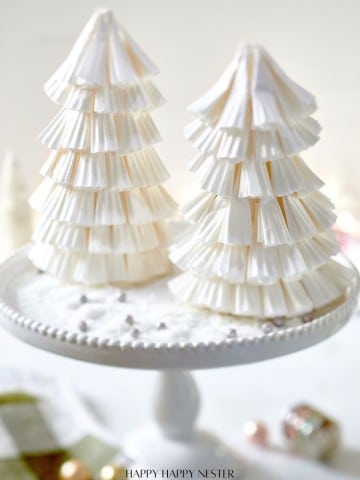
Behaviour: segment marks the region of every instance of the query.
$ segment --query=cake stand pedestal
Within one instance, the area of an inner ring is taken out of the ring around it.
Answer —
[[[210,478],[212,469],[216,478],[244,478],[244,471],[239,454],[232,451],[213,435],[197,429],[195,425],[200,406],[199,394],[189,370],[230,366],[262,361],[301,350],[324,340],[334,334],[347,323],[356,305],[359,292],[359,277],[355,268],[348,262],[353,274],[346,292],[339,303],[313,316],[313,320],[307,323],[291,322],[289,327],[278,329],[270,333],[259,332],[253,335],[245,335],[219,341],[202,342],[166,343],[143,342],[138,340],[126,341],[103,334],[82,333],[74,328],[63,329],[54,323],[51,315],[36,319],[31,313],[39,311],[23,293],[25,284],[34,281],[34,268],[27,259],[24,251],[20,251],[0,265],[0,301],[1,323],[4,328],[18,338],[36,347],[65,356],[89,362],[119,367],[160,370],[161,374],[155,404],[155,421],[128,436],[123,443],[124,452],[131,462],[131,468],[141,468],[159,470],[181,470],[179,478],[191,479],[203,476]],[[48,295],[44,290],[44,303]],[[191,478],[190,471],[195,472]]]
[[[241,478],[242,466],[238,455],[225,446],[219,439],[207,432],[198,430],[195,425],[200,406],[200,399],[198,390],[191,374],[180,370],[169,370],[161,373],[159,379],[155,402],[154,422],[128,435],[124,442],[124,450],[129,459],[132,459],[134,468],[147,468],[173,470],[195,470],[202,469],[233,470],[236,478]]]

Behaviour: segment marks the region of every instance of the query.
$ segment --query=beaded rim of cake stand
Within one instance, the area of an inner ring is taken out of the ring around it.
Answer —
[[[236,348],[240,346],[246,347],[273,342],[286,341],[295,337],[309,335],[331,324],[335,326],[338,322],[346,317],[350,317],[356,306],[360,290],[360,275],[351,261],[347,259],[354,272],[354,279],[349,286],[344,301],[325,313],[314,318],[308,323],[284,328],[284,329],[247,337],[243,336],[227,339],[217,342],[213,341],[207,342],[165,342],[159,343],[134,340],[124,342],[106,337],[94,336],[90,334],[74,332],[45,324],[28,318],[12,308],[0,297],[0,311],[8,321],[17,326],[35,333],[61,342],[84,346],[122,351],[170,352],[195,351],[199,352],[204,351],[226,350]],[[15,252],[0,264],[0,270],[8,267],[11,262],[26,251],[26,247]]]

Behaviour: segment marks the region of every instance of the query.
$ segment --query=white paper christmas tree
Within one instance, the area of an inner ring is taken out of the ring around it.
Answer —
[[[204,191],[182,208],[186,219],[193,225],[172,249],[171,258],[185,272],[170,283],[170,288],[179,299],[193,305],[241,316],[272,317],[304,314],[334,301],[343,294],[349,271],[331,258],[340,249],[331,228],[335,220],[332,202],[318,189],[324,184],[306,165],[298,153],[317,142],[320,126],[310,115],[317,109],[314,97],[287,77],[262,46],[247,46],[240,50],[218,82],[189,108],[198,118],[186,128],[185,135],[201,153],[191,163],[190,169],[196,174]]]
[[[0,194],[0,230],[1,234],[0,247],[0,258],[5,257],[12,253],[15,249],[19,248],[30,241],[32,230],[32,213],[28,205],[26,189],[21,170],[21,166],[13,151],[7,151],[1,171]]]
[[[167,255],[168,231],[165,220],[174,210],[176,204],[161,185],[168,177],[168,173],[152,145],[162,140],[148,112],[161,104],[163,98],[148,77],[158,74],[158,69],[129,35],[116,21],[111,11],[98,9],[89,21],[66,60],[45,85],[45,91],[50,99],[61,106],[60,111],[39,137],[53,151],[41,171],[46,178],[30,199],[31,206],[43,214],[33,237],[34,243],[28,256],[38,268],[67,280],[93,284],[116,282],[127,283],[143,282],[168,272],[169,264]]]

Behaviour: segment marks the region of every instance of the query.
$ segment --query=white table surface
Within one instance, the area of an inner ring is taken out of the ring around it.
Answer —
[[[355,317],[342,331],[326,342],[302,352],[262,363],[245,366],[195,372],[202,396],[202,408],[199,424],[219,434],[230,444],[256,463],[261,463],[266,472],[255,477],[276,480],[305,480],[360,479],[360,377],[359,373],[360,359],[360,317]],[[117,434],[120,442],[125,433],[147,421],[151,415],[152,396],[157,373],[105,367],[84,363],[41,351],[22,343],[0,329],[0,367],[7,365],[27,368],[50,375],[63,375],[70,379],[78,390],[93,406],[102,420]],[[343,448],[331,467],[299,458],[284,452],[284,443],[281,436],[280,424],[282,413],[287,407],[304,401],[317,406],[340,421],[343,431]],[[262,450],[247,444],[243,437],[242,426],[248,419],[262,419],[268,424],[271,434],[271,449]]]

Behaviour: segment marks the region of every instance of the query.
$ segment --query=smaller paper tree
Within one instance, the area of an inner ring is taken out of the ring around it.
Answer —
[[[216,85],[189,108],[199,118],[186,128],[186,136],[201,153],[191,162],[190,168],[198,177],[204,192],[183,207],[185,218],[193,225],[172,248],[171,259],[185,272],[170,283],[170,288],[179,299],[190,304],[240,316],[272,317],[304,314],[334,301],[343,294],[349,271],[331,258],[340,249],[331,228],[335,220],[332,202],[318,190],[324,184],[306,165],[298,153],[318,141],[319,125],[310,115],[316,110],[315,98],[288,78],[261,46],[246,46],[236,56]]]
[[[28,255],[38,268],[64,279],[90,284],[117,282],[124,283],[141,283],[168,272],[170,265],[167,254],[168,230],[164,220],[173,212],[176,204],[161,185],[168,177],[168,173],[152,145],[160,141],[160,135],[148,112],[162,103],[163,98],[148,77],[158,73],[158,69],[123,28],[118,25],[111,11],[98,9],[89,21],[67,59],[45,85],[45,91],[51,100],[61,105],[61,110],[40,136],[41,141],[54,150],[40,172],[47,177],[30,199],[31,204],[42,216],[33,237],[34,243]]]

